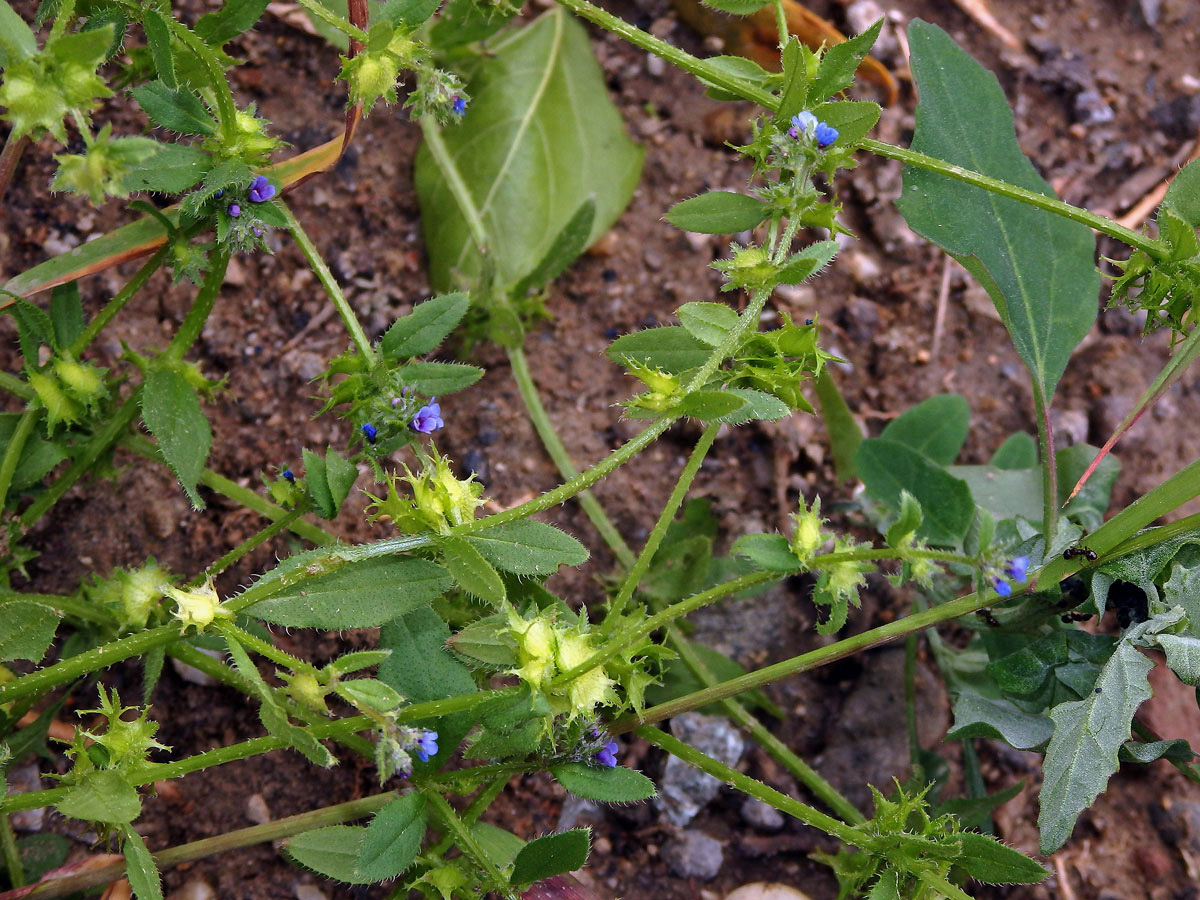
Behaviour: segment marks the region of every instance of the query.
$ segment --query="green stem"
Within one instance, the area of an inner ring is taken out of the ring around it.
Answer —
[[[352,39],[365,45],[368,41],[367,33],[346,20],[334,14],[322,4],[313,0],[298,0],[300,5],[315,18],[319,19]]]
[[[90,470],[101,455],[107,451],[128,428],[138,414],[140,391],[135,391],[102,428],[97,431],[64,473],[57,478],[25,511],[20,518],[23,527],[30,528],[82,477]]]
[[[1033,393],[1039,445],[1039,460],[1042,472],[1043,514],[1043,530],[1047,543],[1051,542],[1056,532],[1056,525],[1058,510],[1057,483],[1057,470],[1052,427],[1049,416],[1049,410],[1040,387],[1036,382],[1033,386]]]
[[[56,664],[33,672],[0,686],[0,705],[34,692],[48,689],[99,670],[107,666],[178,639],[180,635],[179,627],[176,623],[162,626],[113,641],[71,657]]]
[[[978,187],[1085,225],[1143,251],[1156,259],[1163,259],[1170,250],[1162,241],[1154,240],[1104,217],[1066,203],[1054,197],[1021,188],[998,179],[960,167],[928,155],[865,137],[859,144],[862,149]]]
[[[167,360],[180,361],[199,337],[211,313],[224,282],[230,256],[230,250],[218,246],[210,256],[210,267],[192,305],[175,335],[162,355]]]
[[[557,0],[560,4],[584,19],[620,37],[629,43],[657,56],[706,82],[758,104],[772,111],[777,110],[779,101],[774,95],[749,85],[744,81],[734,77],[716,66],[648,33],[601,9],[586,0]]]
[[[278,205],[283,211],[287,221],[286,225],[307,261],[331,299],[358,351],[371,369],[378,365],[378,358],[357,317],[320,253],[287,205],[279,200]]]
[[[673,519],[702,464],[721,426],[717,421],[707,425],[687,461],[656,523],[632,568],[628,572],[617,594],[610,604],[601,628],[601,633],[608,633],[619,622],[625,607],[647,571]]]
[[[852,846],[862,846],[866,840],[864,836],[852,827],[717,761],[687,744],[656,728],[646,726],[636,729],[636,735],[694,767],[740,791],[756,798],[810,826],[818,829]]]
[[[521,346],[507,348],[513,376],[531,421],[545,449],[564,479],[574,479],[579,474],[546,411],[530,372],[527,359]],[[593,494],[584,490],[576,498],[591,523],[622,565],[629,567],[634,564],[635,557],[624,539]]]
[[[126,284],[88,324],[79,336],[68,349],[69,354],[77,357],[138,292],[161,266],[168,252],[168,248],[164,246],[153,255],[138,270]]]
[[[28,383],[17,377],[6,372],[0,372],[0,388],[23,400],[29,401],[37,397],[36,392]]]
[[[201,484],[234,501],[269,520],[277,522],[292,515],[289,511],[254,492],[205,467],[199,480]],[[336,542],[336,536],[302,519],[292,521],[287,527],[296,535],[318,545],[328,545]],[[121,446],[149,460],[161,462],[161,457],[155,445],[143,436],[130,434],[120,440]]]
[[[0,850],[11,887],[16,888],[22,887],[26,884],[24,871],[16,841],[16,837],[8,814],[0,814]]]
[[[639,715],[628,716],[611,725],[609,731],[618,733],[656,722],[762,686],[774,681],[833,662],[874,646],[975,611],[995,602],[995,596],[989,593],[984,595],[972,594],[870,630],[722,683],[649,708]]]
[[[318,828],[363,818],[374,813],[397,798],[395,790],[342,803],[177,846],[153,854],[155,863],[160,870],[232,850],[278,840]],[[71,894],[105,884],[123,876],[126,866],[123,861],[91,868],[81,873],[49,881],[23,896],[31,900],[46,900]]]
[[[4,455],[0,463],[0,509],[3,509],[7,499],[12,480],[29,437],[36,426],[42,407],[40,401],[33,399],[19,419],[15,430],[5,448]]]
[[[843,820],[851,824],[860,824],[866,819],[857,808],[816,771],[773,734],[737,700],[730,698],[721,701],[722,706],[730,717],[749,731],[752,738],[815,796]],[[719,683],[686,639],[673,624],[668,627],[667,635],[669,644],[706,688]]]
[[[515,896],[511,890],[507,888],[508,880],[497,868],[485,851],[479,846],[470,830],[442,795],[434,790],[425,794],[428,803],[445,826],[447,833],[453,835],[455,843],[485,875],[486,879],[485,891],[493,891],[506,896]]]
[[[206,569],[205,575],[193,580],[191,586],[195,587],[202,582],[204,577],[214,577],[230,567],[247,554],[278,534],[290,528],[304,511],[300,509],[295,509],[288,512],[281,518],[268,525],[235,547]]]

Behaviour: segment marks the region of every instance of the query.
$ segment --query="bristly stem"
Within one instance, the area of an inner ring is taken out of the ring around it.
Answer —
[[[601,627],[601,632],[607,634],[619,623],[625,607],[648,570],[670,525],[683,501],[721,426],[719,422],[713,422],[706,426],[680,474],[673,489],[641,551],[635,563],[626,575],[616,595],[611,602]]]
[[[562,477],[569,480],[576,478],[579,474],[546,411],[534,382],[522,347],[516,346],[507,348],[513,376],[534,428],[547,452]],[[610,548],[620,563],[628,568],[634,564],[635,556],[624,539],[593,494],[585,490],[577,495],[576,499],[600,536]]]
[[[310,266],[330,297],[359,353],[372,369],[378,364],[378,358],[355,313],[323,258],[296,218],[290,207],[281,201],[277,204],[283,212],[287,221],[286,225]]]
[[[744,793],[756,798],[812,827],[817,828],[851,846],[862,846],[866,837],[846,823],[827,815],[740,772],[725,765],[655,727],[645,726],[636,730],[637,736],[679,758],[684,762]]]

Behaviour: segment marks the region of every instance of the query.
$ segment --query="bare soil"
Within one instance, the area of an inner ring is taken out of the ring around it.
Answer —
[[[693,80],[610,37],[593,31],[593,44],[632,135],[647,147],[644,177],[631,205],[608,235],[551,288],[546,321],[526,340],[535,378],[577,464],[596,461],[636,431],[613,407],[632,387],[601,352],[614,335],[668,321],[680,302],[717,299],[718,277],[707,265],[726,251],[725,240],[684,236],[660,219],[671,205],[702,190],[743,186],[748,170],[724,144],[746,134],[749,107],[711,102]],[[1200,6],[1186,0],[1009,2],[992,10],[1025,47],[1014,54],[949,1],[897,0],[884,8],[900,25],[917,16],[939,24],[996,73],[1015,108],[1021,144],[1066,201],[1123,215],[1189,157],[1200,126]],[[841,184],[846,221],[858,233],[831,272],[808,287],[778,293],[771,312],[822,317],[830,345],[849,362],[838,374],[851,407],[873,433],[910,405],[936,392],[955,391],[969,399],[975,418],[964,458],[982,463],[1012,430],[1033,431],[1032,408],[1023,370],[982,290],[908,230],[890,202],[899,193],[899,165],[867,157]],[[227,377],[229,392],[208,408],[215,435],[212,468],[251,487],[268,467],[295,464],[302,448],[345,443],[349,426],[317,412],[313,378],[348,339],[294,245],[276,237],[274,254],[236,259],[220,302],[193,355],[210,377]],[[379,109],[336,170],[292,196],[293,208],[327,258],[372,337],[430,293],[411,171],[420,131],[401,112]],[[113,482],[82,485],[60,502],[27,540],[40,551],[20,589],[70,592],[85,574],[155,559],[189,576],[261,527],[259,519],[212,495],[206,512],[191,511],[167,470],[118,452]],[[1172,803],[1200,800],[1200,791],[1164,763],[1123,770],[1053,862],[1054,874],[1042,886],[979,891],[980,897],[1181,900],[1198,894],[1187,834],[1168,828]],[[672,874],[660,851],[673,835],[649,806],[610,809],[598,822],[590,877],[597,898],[718,898],[746,881],[781,880],[823,900],[837,893],[832,878],[806,854],[829,845],[798,824],[770,834],[742,821],[738,796],[720,796],[692,825],[725,842],[725,863],[715,880],[704,884]],[[907,766],[893,649],[885,649],[772,687],[769,694],[790,716],[772,727],[840,786],[860,797],[864,778],[883,785]],[[779,526],[800,494],[836,501],[850,490],[835,481],[820,421],[798,415],[777,426],[731,429],[719,438],[694,491],[712,500],[725,540]],[[185,777],[176,796],[150,799],[143,822],[149,847],[157,849],[248,825],[247,798],[259,793],[276,818],[374,791],[373,772],[349,758],[331,772],[318,772],[294,754],[275,753]],[[445,401],[440,447],[478,473],[494,503],[506,508],[559,482],[529,425],[502,353],[480,346],[472,358],[489,371],[479,386]],[[233,74],[240,101],[254,101],[295,149],[306,149],[337,134],[344,99],[334,50],[270,15],[233,48],[247,62]],[[1121,310],[1104,313],[1069,369],[1056,402],[1056,421],[1066,439],[1101,443],[1159,369],[1167,351],[1161,336],[1142,342],[1137,321]],[[0,236],[4,277],[127,220],[115,205],[99,210],[47,192],[53,166],[47,146],[27,152]],[[754,667],[818,645],[804,581],[789,581],[757,602],[701,615],[697,635]],[[260,734],[254,711],[231,690],[187,684],[168,668],[153,700],[161,738],[178,757]],[[1117,448],[1124,467],[1113,502],[1123,505],[1193,459],[1200,385],[1185,380]],[[314,885],[328,897],[369,896],[303,873],[265,844],[167,872],[168,891],[201,877],[223,898],[284,898]],[[595,491],[635,547],[645,537],[697,432],[684,424]],[[186,311],[189,294],[159,275],[95,348],[98,363],[115,365],[123,340],[135,349],[162,346]],[[997,815],[999,835],[1024,851],[1036,850],[1037,757],[987,745],[983,768],[991,790],[1024,779],[1025,789]],[[547,777],[519,777],[492,810],[493,820],[528,838],[555,828],[565,796]],[[546,516],[588,544],[595,562],[582,572],[559,575],[552,586],[575,602],[600,599],[595,577],[613,562],[577,507],[568,504]],[[618,0],[612,10],[698,54],[714,50],[662,0]],[[907,142],[915,103],[896,30],[890,27],[878,56],[902,79],[902,99],[880,122],[881,138]],[[847,629],[859,631],[904,613],[908,599],[879,578]],[[281,644],[320,661],[374,639],[364,634],[278,635]],[[1194,697],[1164,682],[1157,701],[1175,702],[1160,718],[1173,735],[1200,734]],[[947,697],[927,672],[921,683],[922,732],[932,746],[948,725]],[[255,552],[218,584],[227,592],[295,547],[283,538]],[[803,796],[766,754],[753,749],[741,764],[751,775]],[[83,282],[84,301],[93,313],[128,276],[130,269]],[[656,751],[630,743],[624,759],[657,777],[664,762]],[[386,536],[350,512],[336,524],[347,541]],[[116,666],[107,677],[133,697],[140,682],[137,666]],[[849,30],[848,9],[832,0],[815,0],[811,9]],[[15,340],[7,340],[0,364],[17,371]]]

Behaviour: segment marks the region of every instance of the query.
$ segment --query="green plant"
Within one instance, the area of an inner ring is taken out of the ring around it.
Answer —
[[[45,42],[5,3],[0,3],[0,101],[11,129],[0,162],[3,189],[30,139],[78,131],[85,152],[59,155],[54,187],[101,200],[148,191],[180,197],[165,211],[135,200],[141,219],[17,276],[4,287],[26,367],[0,381],[26,408],[0,420],[0,506],[7,516],[6,577],[30,557],[23,536],[82,476],[102,470],[117,445],[167,464],[196,508],[211,489],[263,515],[271,524],[199,573],[173,574],[157,564],[92,577],[67,596],[4,592],[0,661],[27,660],[0,684],[4,766],[37,746],[60,699],[120,660],[143,660],[144,703],[131,707],[100,685],[97,727],[75,732],[59,786],[0,800],[0,846],[12,888],[31,880],[6,815],[50,804],[123,848],[126,875],[138,898],[162,896],[157,867],[257,841],[282,839],[296,863],[351,885],[402,879],[394,896],[502,896],[585,863],[590,842],[582,829],[526,841],[478,819],[516,772],[548,772],[570,793],[603,802],[638,801],[655,793],[649,778],[617,764],[615,736],[628,731],[843,842],[846,850],[826,857],[847,895],[963,898],[966,881],[1037,882],[1046,870],[978,830],[997,798],[940,802],[936,758],[915,752],[913,781],[877,798],[869,819],[757,721],[750,708],[773,709],[757,688],[891,639],[925,634],[955,699],[954,739],[996,738],[1046,754],[1040,823],[1043,852],[1059,848],[1121,760],[1170,759],[1196,779],[1186,741],[1131,740],[1132,715],[1149,693],[1144,647],[1158,647],[1184,682],[1200,679],[1196,517],[1149,527],[1200,493],[1195,462],[1105,522],[1116,461],[1088,447],[1055,451],[1048,410],[1069,357],[1094,320],[1100,276],[1093,267],[1094,228],[1131,246],[1113,293],[1178,332],[1178,350],[1138,411],[1180,376],[1195,354],[1192,307],[1200,255],[1196,162],[1184,169],[1162,203],[1155,239],[1058,201],[1017,147],[1009,109],[995,80],[935,26],[915,21],[908,34],[921,101],[911,149],[868,139],[881,111],[874,103],[842,99],[880,27],[815,53],[781,30],[782,72],[773,75],[742,58],[698,59],[579,0],[512,28],[506,4],[350,0],[345,10],[301,0],[319,29],[344,44],[349,104],[344,137],[271,166],[271,124],[233,101],[224,44],[258,21],[266,2],[231,3],[188,28],[161,2],[61,0],[38,11],[53,22]],[[684,231],[755,236],[714,265],[747,303],[685,302],[672,325],[617,337],[607,354],[639,383],[623,414],[647,423],[636,437],[582,473],[575,469],[535,391],[522,343],[545,289],[622,212],[639,178],[642,152],[625,134],[581,27],[569,11],[696,75],[717,98],[750,100],[763,108],[743,153],[754,165],[748,193],[710,192],[677,204],[665,218]],[[1031,377],[1039,436],[1013,435],[987,466],[955,465],[969,426],[967,405],[951,394],[924,400],[869,440],[844,412],[815,321],[760,331],[760,315],[774,288],[816,277],[837,255],[834,239],[795,246],[810,227],[840,232],[831,177],[864,150],[906,162],[901,209],[911,226],[961,261],[988,291]],[[345,447],[303,452],[303,476],[288,468],[265,481],[269,500],[205,468],[213,438],[202,405],[220,387],[185,359],[218,299],[232,253],[263,251],[270,228],[291,234],[343,321],[350,341],[321,378],[326,408],[347,421]],[[437,295],[371,340],[282,194],[335,164],[365,112],[395,101],[401,71],[416,78],[406,101],[425,136],[415,175]],[[713,557],[714,522],[685,497],[720,427],[811,413],[809,383],[828,422],[841,472],[866,486],[856,509],[883,537],[877,546],[829,530],[819,497],[797,510],[793,534],[742,534],[729,557]],[[403,774],[402,788],[152,855],[134,829],[144,785],[284,747],[323,767],[337,763],[328,742],[373,761],[382,785]],[[481,517],[482,485],[459,477],[428,436],[448,424],[436,397],[467,389],[484,374],[476,366],[425,359],[455,331],[503,346],[533,424],[565,479],[556,489],[511,509]],[[822,634],[840,632],[868,574],[883,564],[918,591],[910,616],[754,672],[688,641],[678,626],[690,611],[811,571]],[[146,709],[168,653],[245,693],[267,735],[165,763]],[[588,489],[687,417],[704,428],[644,546],[635,554]],[[826,813],[785,796],[654,729],[653,722],[718,702],[829,809]],[[114,372],[87,363],[88,346],[161,266],[199,285],[185,321],[160,353],[127,352]],[[606,604],[574,610],[543,585],[558,568],[588,561],[582,543],[531,516],[576,497],[619,563]],[[264,625],[328,629],[380,627],[378,650],[347,653],[320,667],[279,649]],[[337,518],[362,462],[376,475],[367,516],[396,526],[395,537],[350,547],[302,516]],[[223,599],[212,579],[284,529],[314,544]],[[115,86],[127,91],[153,124],[181,136],[171,143],[95,130],[90,117]],[[75,280],[138,254],[150,258],[95,319],[86,322]],[[119,872],[98,868],[37,887],[34,896],[57,896],[113,879]],[[1075,623],[1115,602],[1125,610],[1120,636],[1086,634]],[[934,626],[955,620],[975,633],[962,649],[942,640]],[[122,34],[136,22],[146,46],[116,58]],[[53,287],[47,311],[26,298]],[[61,628],[57,662],[41,665]],[[232,666],[201,650],[227,650]]]

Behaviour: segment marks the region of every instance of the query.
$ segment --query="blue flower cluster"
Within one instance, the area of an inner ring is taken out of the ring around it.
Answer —
[[[1020,556],[1014,558],[1006,565],[1001,573],[992,575],[992,584],[997,594],[1006,598],[1012,596],[1012,588],[1011,583],[1022,584],[1026,583],[1030,560],[1028,556]]]
[[[803,134],[808,140],[815,140],[818,149],[824,149],[830,146],[838,139],[839,133],[836,129],[823,121],[819,121],[814,114],[808,111],[803,111],[792,118],[790,127],[787,132],[790,137],[798,141]]]

